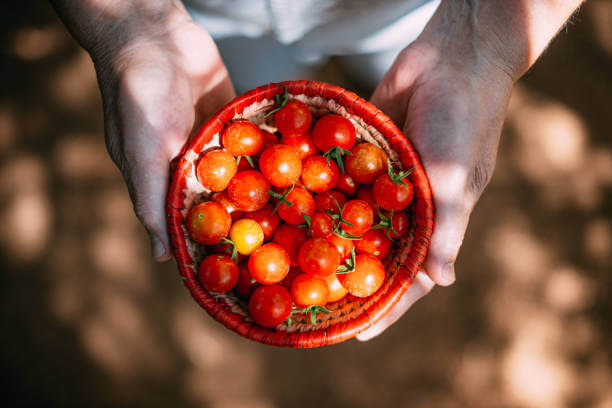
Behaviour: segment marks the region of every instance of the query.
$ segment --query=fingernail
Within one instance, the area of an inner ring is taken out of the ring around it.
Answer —
[[[152,255],[155,260],[160,260],[166,258],[167,256],[166,250],[162,242],[159,238],[155,237],[154,236],[151,240],[151,247]]]
[[[443,266],[442,271],[442,280],[443,278],[445,284],[449,285],[453,283],[455,281],[455,277],[454,264],[452,263],[448,263]]]

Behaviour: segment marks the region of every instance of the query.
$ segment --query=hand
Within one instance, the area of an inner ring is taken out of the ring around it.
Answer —
[[[357,336],[361,340],[367,340],[379,334],[392,324],[420,298],[429,292],[435,284],[446,286],[455,281],[454,265],[466,230],[470,214],[493,172],[501,129],[513,81],[507,73],[488,61],[477,58],[467,64],[465,57],[439,52],[438,48],[424,41],[418,41],[404,50],[374,92],[371,102],[389,115],[411,141],[419,155],[429,179],[434,199],[434,229],[423,272],[418,274],[414,283],[392,311],[375,325]]]
[[[192,131],[224,104],[234,97],[234,92],[225,67],[211,37],[189,19],[186,11],[183,16],[174,19],[172,24],[156,30],[155,34],[136,35],[117,49],[92,52],[103,99],[106,143],[110,155],[121,171],[126,182],[134,207],[135,212],[150,236],[153,257],[160,262],[172,257],[167,231],[165,212],[165,201],[169,176],[169,163],[178,153]]]

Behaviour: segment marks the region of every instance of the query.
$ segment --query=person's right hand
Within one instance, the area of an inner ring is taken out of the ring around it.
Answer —
[[[178,153],[192,131],[224,104],[234,97],[234,92],[225,67],[212,39],[203,29],[196,25],[182,8],[183,15],[170,21],[167,26],[156,30],[154,35],[132,35],[118,47],[93,48],[92,54],[103,99],[106,143],[110,155],[121,171],[126,182],[134,207],[135,212],[150,236],[153,257],[159,261],[167,260],[172,256],[166,227],[165,204],[169,175],[169,163]]]

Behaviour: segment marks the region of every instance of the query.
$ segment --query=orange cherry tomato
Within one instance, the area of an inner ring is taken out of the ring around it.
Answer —
[[[216,192],[212,194],[211,199],[212,200],[220,204],[230,215],[233,221],[240,219],[243,213],[243,212],[238,209],[229,199],[225,190],[220,192]]]
[[[343,262],[349,257],[354,246],[353,240],[341,237],[335,234],[333,234],[326,238],[331,243],[335,246],[337,250],[341,257],[341,262]]]
[[[387,166],[388,156],[381,148],[369,143],[359,143],[350,150],[352,154],[346,156],[345,161],[346,172],[357,182],[363,184],[371,184],[375,182],[376,178],[383,174],[387,171]]]
[[[204,154],[197,164],[196,170],[197,178],[204,187],[211,191],[221,191],[227,188],[230,181],[237,171],[237,165],[235,159],[229,152],[222,150],[213,150]]]
[[[225,255],[213,254],[205,258],[200,265],[198,275],[200,282],[205,289],[212,292],[223,293],[232,289],[236,284],[238,282],[239,272],[237,264],[229,257]]]
[[[414,193],[412,185],[408,178],[405,178],[397,182],[393,181],[388,174],[383,174],[376,179],[373,188],[373,195],[378,205],[387,210],[401,211],[409,205],[413,198]]]
[[[235,156],[248,156],[256,154],[261,148],[263,141],[263,136],[262,132],[257,125],[247,120],[238,120],[228,124],[222,132],[222,143],[226,150]]]
[[[335,246],[330,242],[323,238],[312,238],[304,243],[300,249],[298,258],[299,264],[303,272],[325,276],[335,273],[341,263],[340,254]]]
[[[339,280],[343,287],[347,289],[350,294],[357,297],[366,297],[375,293],[382,285],[386,277],[384,267],[380,260],[373,256],[368,254],[360,254],[355,257],[355,269],[351,272],[337,275]]]
[[[348,292],[341,284],[336,274],[334,274],[323,277],[326,281],[328,285],[329,292],[328,303],[335,302],[340,300],[346,296]]]
[[[342,218],[353,225],[342,224],[342,227],[347,233],[355,235],[360,235],[366,232],[373,224],[374,215],[371,207],[363,200],[355,199],[347,202],[342,213]]]
[[[257,211],[244,213],[243,218],[251,219],[258,222],[262,229],[264,234],[264,241],[270,240],[281,222],[280,218],[277,213],[272,213],[273,209],[272,205],[268,203],[261,209]]]
[[[286,187],[290,186],[299,180],[300,175],[302,171],[302,163],[295,148],[286,145],[278,144],[267,148],[261,155],[259,161],[259,165],[260,169],[263,174],[271,184],[277,187]]]
[[[340,171],[337,164],[333,161],[322,156],[316,155],[308,158],[304,161],[301,176],[301,183],[309,190],[316,193],[320,193],[331,190],[337,183],[339,179]]]
[[[300,101],[295,99],[287,102],[286,105],[274,114],[275,123],[279,132],[284,136],[299,135],[307,132],[309,129],[312,122],[312,115],[310,110],[307,105]]]
[[[307,134],[302,134],[290,136],[281,136],[281,143],[295,148],[301,161],[309,157],[319,153],[319,151],[314,144],[311,137],[310,133],[305,133]]]
[[[243,211],[256,211],[264,207],[268,201],[270,196],[268,192],[270,185],[265,177],[259,172],[252,170],[238,172],[230,182],[227,191],[227,195],[230,201],[238,208]]]
[[[194,206],[190,211],[187,218],[187,228],[190,235],[195,241],[205,245],[217,244],[220,238],[227,236],[231,225],[231,218],[227,211],[218,203],[207,201]]]
[[[259,223],[255,220],[243,218],[232,224],[229,234],[231,242],[232,241],[237,252],[243,255],[249,255],[254,251],[261,246],[264,240],[264,233]]]
[[[299,307],[302,308],[313,305],[325,306],[328,301],[329,295],[329,288],[326,280],[323,278],[317,275],[302,273],[295,277],[290,287],[290,293],[294,303]]]
[[[285,249],[279,245],[274,243],[267,243],[255,250],[249,258],[248,264],[249,272],[254,279],[260,283],[267,285],[277,283],[283,280],[289,272],[290,264],[290,260],[289,255]]]
[[[308,191],[299,187],[295,187],[288,194],[285,199],[293,205],[289,205],[281,203],[277,211],[281,219],[290,224],[298,225],[304,223],[304,215],[311,216],[315,213],[315,206],[314,199]]]

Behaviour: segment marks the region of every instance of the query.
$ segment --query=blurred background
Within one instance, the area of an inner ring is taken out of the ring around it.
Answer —
[[[87,55],[72,41],[47,2],[3,2],[1,20],[0,146],[0,385],[6,406],[218,407],[223,408],[252,407],[612,407],[612,75],[612,1],[588,1],[530,72],[517,84],[511,101],[494,177],[474,213],[457,266],[458,283],[449,288],[437,288],[384,334],[365,344],[356,341],[316,350],[280,350],[256,344],[227,331],[198,307],[180,281],[174,262],[157,265],[150,260],[146,234],[133,215],[127,191],[104,147],[102,113],[93,67]],[[351,89],[359,89],[333,61],[321,69],[321,78]]]

